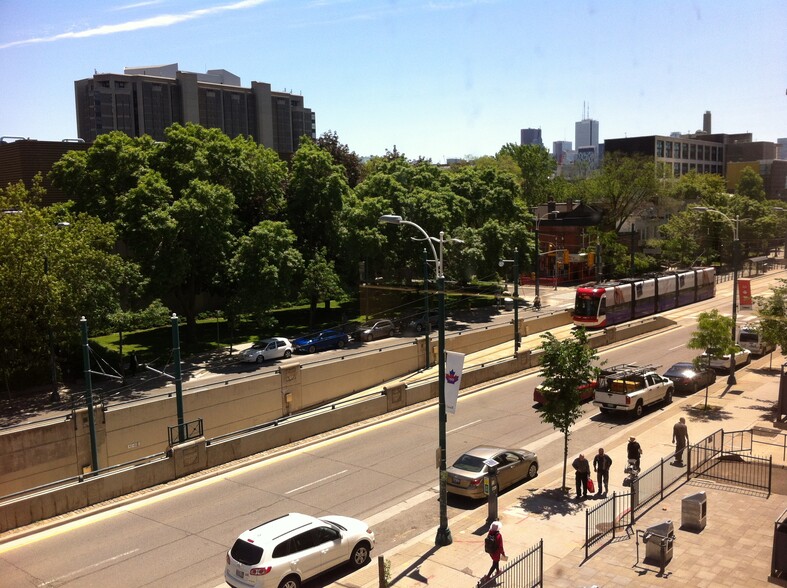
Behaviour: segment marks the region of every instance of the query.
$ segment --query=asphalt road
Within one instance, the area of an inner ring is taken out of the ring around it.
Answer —
[[[0,545],[0,577],[4,586],[177,586],[213,587],[222,585],[225,552],[241,531],[285,512],[338,513],[369,520],[377,535],[377,554],[438,524],[435,457],[437,409],[431,402],[419,409],[376,421],[340,436],[302,445],[276,457],[122,507]],[[483,386],[461,397],[456,414],[448,416],[447,439],[449,464],[466,449],[484,443],[537,450],[542,470],[562,461],[562,436],[541,422],[532,404],[532,391],[539,377],[532,372],[494,385]],[[682,326],[603,350],[599,355],[610,364],[629,362],[661,364],[665,370],[674,362],[690,359],[695,353],[684,348],[700,311],[715,307],[727,311],[731,301],[721,285],[716,299],[670,313]],[[583,419],[574,427],[570,445],[570,460],[580,448],[601,446],[609,435],[642,422],[618,415],[602,415],[588,403]],[[467,509],[483,507],[483,502],[453,498],[449,500],[449,518]],[[340,569],[304,586],[311,588],[328,584],[348,572]],[[666,408],[654,407],[642,419],[650,419]]]

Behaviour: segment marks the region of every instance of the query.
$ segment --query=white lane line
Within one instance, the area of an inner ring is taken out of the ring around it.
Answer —
[[[98,562],[64,575],[39,584],[39,588],[51,585],[62,581],[73,576],[79,575],[91,569],[110,563],[139,551],[139,549],[135,549],[120,554],[111,558]]]
[[[284,493],[287,495],[320,483],[335,477],[343,474],[349,471],[345,469],[341,471],[310,483],[291,490]]]
[[[397,504],[390,507],[371,516],[363,519],[370,527],[373,527],[427,500],[434,500],[437,496],[440,488],[436,486],[432,488],[402,501]]]
[[[474,421],[448,431],[447,430],[447,434],[449,434],[460,430],[478,423],[482,422],[482,419],[477,419],[479,420]]]
[[[680,348],[684,348],[685,346],[685,344],[680,344],[682,345],[679,345],[669,348],[668,351],[673,351]]]

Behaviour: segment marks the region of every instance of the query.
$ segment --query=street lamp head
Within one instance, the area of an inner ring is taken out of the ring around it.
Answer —
[[[66,221],[60,221],[62,222],[58,222],[56,226],[60,228],[65,228],[71,226],[71,223]]]
[[[691,208],[693,210],[701,212],[705,212],[709,210],[708,207],[699,206],[695,206]]]
[[[501,259],[499,262],[499,267],[504,267],[505,263],[505,261]]]
[[[402,217],[398,215],[383,215],[379,217],[379,222],[381,223],[396,224],[400,224],[402,221]]]

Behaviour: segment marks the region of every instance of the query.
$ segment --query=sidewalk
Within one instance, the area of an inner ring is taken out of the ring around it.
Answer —
[[[640,530],[666,519],[672,519],[676,536],[673,558],[661,576],[657,566],[644,564],[645,548],[640,539],[638,559],[636,535],[619,534],[613,542],[602,541],[592,547],[589,559],[585,561],[585,507],[597,504],[596,500],[579,501],[557,495],[562,475],[562,463],[555,464],[530,481],[504,493],[499,499],[499,512],[506,549],[511,559],[544,539],[544,586],[557,587],[653,585],[692,586],[766,586],[770,569],[774,522],[787,506],[787,484],[782,479],[785,462],[782,448],[755,443],[752,454],[760,456],[772,455],[774,466],[774,489],[772,494],[693,480],[687,484],[672,486],[670,495],[640,513],[634,528]],[[666,410],[654,410],[630,427],[606,440],[604,448],[614,461],[610,477],[610,491],[626,491],[622,485],[628,435],[635,435],[643,448],[642,467],[644,471],[673,452],[672,427],[680,415],[686,417],[691,443],[719,430],[773,429],[771,407],[778,397],[779,369],[768,370],[770,357],[765,356],[737,374],[737,385],[726,391],[726,377],[720,377],[710,393],[709,404],[720,408],[709,413],[694,407],[704,405],[704,393],[677,398]],[[452,546],[434,547],[435,528],[381,555],[391,563],[391,585],[403,588],[430,586],[452,588],[474,586],[491,564],[482,547],[487,528],[485,503],[448,521],[453,540]],[[681,498],[704,490],[708,502],[707,527],[699,533],[681,530]],[[379,585],[376,561],[339,581],[333,586],[375,588]],[[569,464],[580,451],[591,460],[598,447],[570,449]],[[573,471],[567,476],[567,486],[573,488]],[[773,442],[773,438],[757,436],[758,440]]]

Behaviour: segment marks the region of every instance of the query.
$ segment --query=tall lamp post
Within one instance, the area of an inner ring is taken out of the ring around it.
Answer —
[[[732,254],[733,276],[732,313],[732,339],[733,347],[736,343],[737,303],[738,281],[738,259],[739,237],[739,224],[741,220],[749,220],[747,219],[740,219],[738,215],[733,219],[722,212],[713,208],[697,206],[692,209],[701,212],[712,212],[721,215],[731,226],[733,233],[733,247]],[[734,347],[730,354],[730,359],[729,374],[727,382],[728,385],[737,385],[735,373],[736,365]]]
[[[550,211],[536,218],[534,233],[535,243],[535,293],[534,304],[537,311],[540,307],[540,254],[539,229],[541,220],[557,214],[557,211]]]
[[[516,354],[520,346],[519,323],[518,311],[519,303],[519,296],[518,292],[519,278],[518,248],[515,247],[514,252],[514,257],[512,260],[506,259],[501,259],[498,266],[502,267],[507,263],[512,263],[514,272],[514,352]]]
[[[384,215],[379,218],[380,223],[412,226],[422,233],[430,247],[434,259],[438,294],[439,321],[438,328],[438,356],[439,434],[439,495],[440,521],[435,540],[436,546],[446,546],[452,544],[452,538],[448,523],[447,511],[446,436],[446,424],[447,420],[445,396],[445,282],[443,270],[443,245],[446,240],[442,230],[439,235],[439,239],[432,237],[421,227],[415,223],[403,219],[398,215]],[[439,256],[434,246],[434,241],[439,243]],[[449,241],[462,242],[456,238]]]

